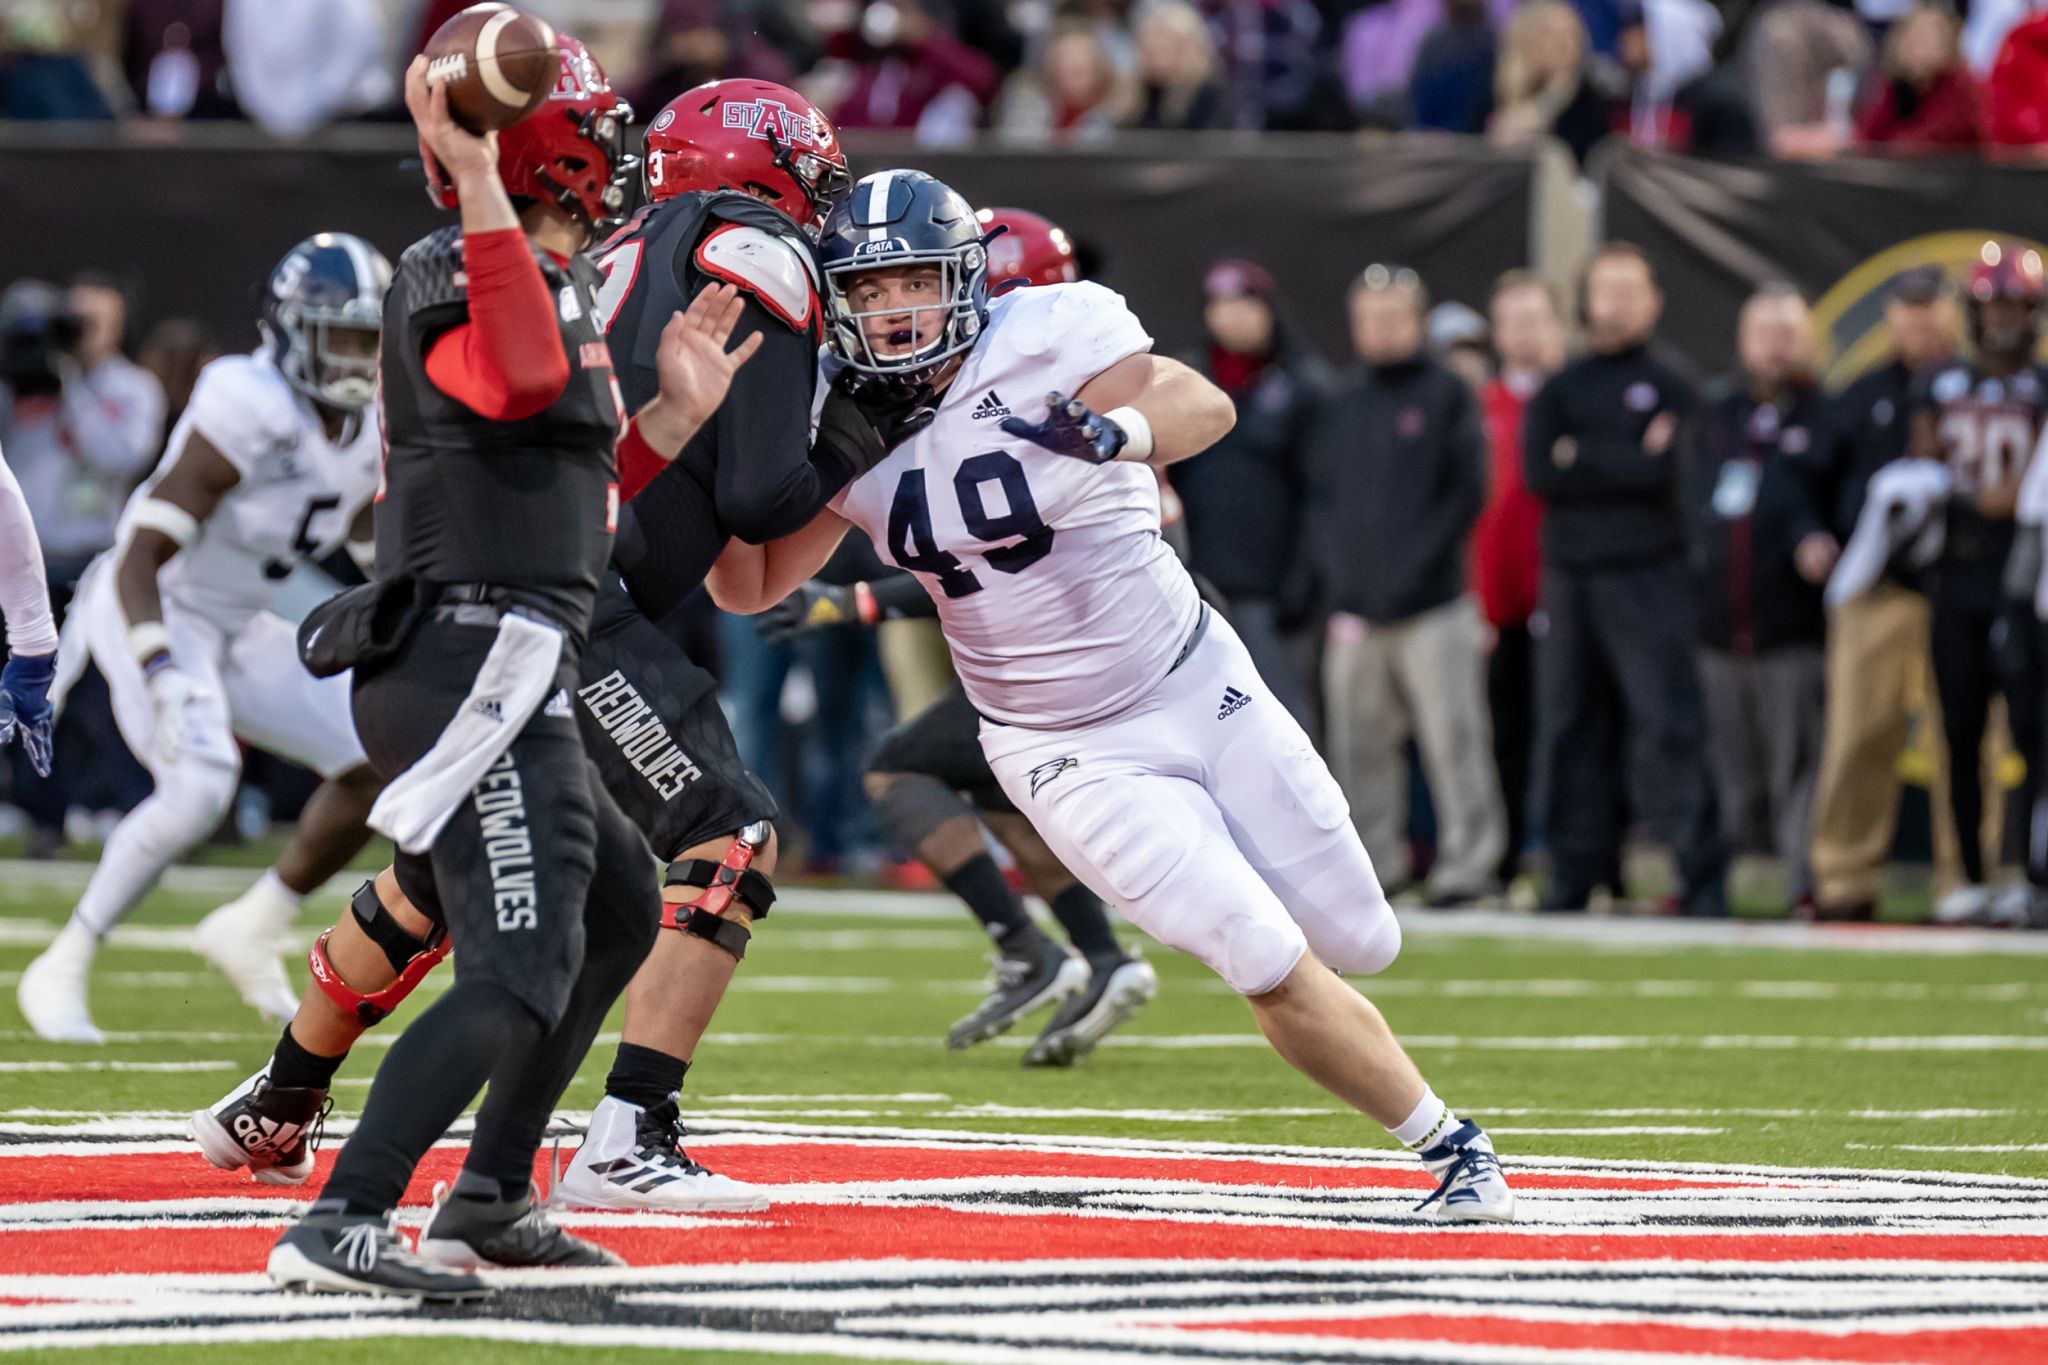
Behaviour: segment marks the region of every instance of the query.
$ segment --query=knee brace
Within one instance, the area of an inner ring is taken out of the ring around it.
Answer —
[[[678,930],[707,940],[740,960],[752,935],[747,926],[724,916],[735,898],[747,906],[754,920],[765,919],[776,897],[770,878],[749,866],[760,849],[768,843],[770,828],[765,820],[745,827],[736,835],[722,860],[693,859],[671,863],[664,885],[700,887],[701,893],[692,900],[676,903],[663,901],[661,927]]]
[[[321,933],[312,946],[308,961],[313,980],[330,1001],[368,1028],[385,1019],[450,951],[445,931],[437,925],[426,939],[414,938],[386,911],[376,893],[374,881],[366,881],[352,899],[351,910],[364,933],[382,951],[398,975],[394,981],[379,991],[364,994],[345,982],[328,957],[327,942],[332,930]]]

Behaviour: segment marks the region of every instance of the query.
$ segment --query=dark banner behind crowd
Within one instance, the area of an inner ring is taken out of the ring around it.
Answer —
[[[1598,172],[1604,186],[1604,237],[1638,243],[1656,264],[1666,298],[1664,334],[1710,373],[1732,364],[1737,314],[1746,295],[1760,283],[1788,279],[1812,300],[1831,379],[1839,380],[1865,368],[1885,351],[1881,325],[1885,287],[1901,270],[1936,263],[1960,278],[1988,236],[2048,239],[2048,170],[1945,158],[1855,159],[1815,164],[1741,165],[1696,161],[1623,147]]]
[[[1493,275],[1526,259],[1532,173],[1528,161],[1471,144],[1439,140],[1364,150],[1348,142],[1284,140],[1260,144],[1140,139],[1103,153],[933,152],[886,140],[848,139],[857,172],[905,163],[945,178],[975,203],[1031,208],[1065,225],[1101,264],[1101,278],[1126,293],[1166,350],[1192,346],[1200,340],[1200,279],[1215,258],[1241,254],[1264,262],[1279,279],[1289,312],[1327,354],[1349,354],[1342,291],[1365,264],[1388,260],[1415,266],[1441,295],[1480,304]],[[62,280],[84,269],[111,270],[136,289],[139,325],[175,315],[200,319],[229,348],[253,345],[256,287],[272,264],[299,238],[319,230],[354,231],[391,255],[448,218],[426,202],[409,135],[373,129],[345,131],[314,146],[288,148],[236,136],[231,146],[139,145],[112,140],[36,146],[16,136],[0,147],[0,183],[12,188],[0,234],[0,284],[27,275]]]

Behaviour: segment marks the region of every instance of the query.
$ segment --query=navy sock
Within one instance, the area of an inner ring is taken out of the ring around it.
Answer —
[[[347,1053],[330,1058],[312,1053],[298,1043],[287,1026],[274,1052],[269,1071],[271,1083],[281,1089],[328,1089],[339,1066],[346,1059]]]
[[[655,1049],[629,1043],[620,1043],[612,1067],[606,1079],[605,1094],[644,1109],[657,1107],[682,1089],[689,1062]]]
[[[1023,955],[1042,934],[1009,886],[992,856],[984,852],[975,855],[943,879],[947,888],[967,905],[984,927],[1001,952],[1011,956]]]
[[[1093,964],[1123,960],[1127,955],[1115,937],[1104,903],[1084,885],[1077,882],[1053,898],[1049,906],[1072,944]]]

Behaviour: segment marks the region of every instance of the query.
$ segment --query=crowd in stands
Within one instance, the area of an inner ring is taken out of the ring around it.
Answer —
[[[982,135],[1025,145],[1085,146],[1126,130],[1427,130],[1485,136],[1503,146],[1554,136],[1582,160],[1609,137],[1705,156],[1877,154],[2026,149],[2048,142],[2048,12],[2030,0],[1970,0],[1960,10],[1924,0],[1079,0],[646,0],[637,4],[534,0],[528,7],[576,28],[646,111],[703,80],[746,74],[798,85],[843,128],[911,130],[929,145],[960,145]],[[291,137],[338,120],[395,116],[395,72],[462,0],[13,0],[0,19],[0,116],[9,119],[247,119]]]

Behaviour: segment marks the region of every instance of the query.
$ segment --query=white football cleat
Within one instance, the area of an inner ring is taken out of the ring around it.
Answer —
[[[205,915],[193,931],[193,949],[227,977],[245,1003],[275,1023],[286,1024],[294,1017],[299,1003],[282,964],[283,940],[298,910],[266,876],[238,898]]]
[[[552,1203],[569,1208],[683,1212],[758,1211],[770,1206],[767,1196],[756,1188],[709,1171],[691,1159],[681,1146],[682,1128],[675,1099],[646,1110],[607,1095],[594,1112],[586,1136],[553,1191]]]
[[[1467,1119],[1435,1146],[1419,1154],[1426,1167],[1440,1179],[1437,1188],[1415,1208],[1440,1222],[1490,1221],[1513,1222],[1515,1199],[1505,1180],[1491,1141],[1479,1126]]]
[[[1966,883],[1955,887],[1940,898],[1934,909],[1934,923],[1942,925],[1963,925],[1983,923],[1995,903],[1996,894],[1992,888],[1980,883]]]
[[[90,1016],[86,994],[87,977],[99,945],[97,938],[80,924],[68,922],[49,947],[22,972],[17,991],[18,1006],[30,1027],[42,1040],[53,1042],[103,1044],[107,1041]]]

